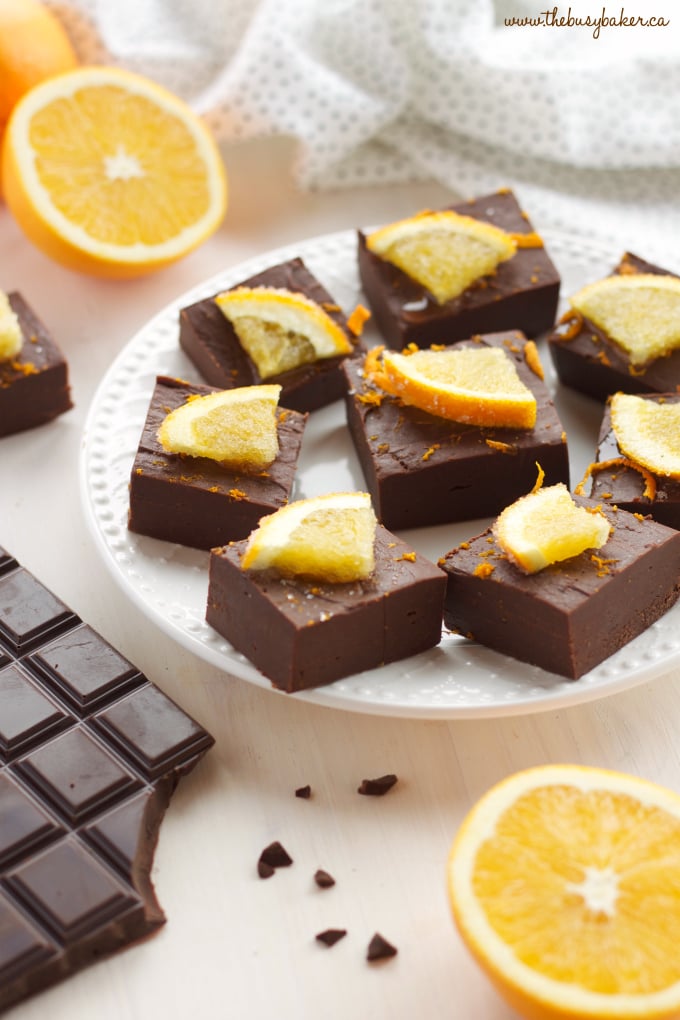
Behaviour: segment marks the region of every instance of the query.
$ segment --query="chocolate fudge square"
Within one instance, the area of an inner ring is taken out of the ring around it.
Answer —
[[[624,457],[620,449],[611,424],[610,405],[606,404],[599,433],[595,469],[592,473],[589,493],[592,498],[612,504],[630,512],[649,515],[662,524],[680,530],[680,480],[649,472],[653,480],[653,495],[646,494],[647,483],[644,475],[638,470],[623,463],[617,463],[609,467],[597,468],[598,464],[612,460],[618,460]],[[680,403],[680,392],[665,394],[644,394],[643,399],[659,403]]]
[[[181,310],[179,343],[208,384],[224,389],[256,384],[263,381],[254,363],[242,347],[232,324],[224,315],[211,296]],[[281,403],[292,409],[303,412],[319,408],[343,397],[345,381],[340,368],[345,356],[321,359],[266,379],[267,383],[279,383],[282,387]],[[348,326],[346,318],[331,295],[308,269],[299,257],[266,269],[229,289],[263,287],[284,289],[301,294],[319,304],[344,331],[353,346],[357,346],[357,338]]]
[[[645,366],[633,366],[626,351],[590,320],[583,316],[570,316],[568,311],[548,337],[549,350],[559,379],[565,385],[603,402],[612,394],[619,391],[630,393],[665,393],[680,390],[680,349],[651,361]],[[638,273],[669,276],[677,275],[630,253],[625,253],[611,275]]]
[[[513,565],[497,544],[490,529],[446,554],[440,562],[448,577],[443,621],[448,628],[495,650],[570,679],[581,677],[645,630],[675,604],[680,592],[680,532],[616,508],[601,506],[613,528],[607,543],[595,552],[591,550],[527,576]],[[599,505],[595,500],[574,496],[579,505],[594,508]]]
[[[528,340],[518,331],[481,336],[452,345],[448,349],[481,345],[504,348],[512,360],[522,382],[534,392],[537,402],[537,420],[533,430],[469,426],[435,416],[385,394],[363,376],[363,359],[355,358],[345,364],[348,386],[346,405],[348,425],[378,518],[389,529],[410,528],[491,516],[532,488],[537,478],[537,461],[545,472],[546,484],[569,483],[569,467],[566,437],[547,387],[529,365],[525,355]]]
[[[19,320],[23,341],[22,347],[16,357],[0,362],[0,437],[23,431],[49,422],[72,407],[67,362],[46,328],[19,293],[13,292],[8,295],[10,306]]]
[[[450,343],[480,333],[517,329],[532,338],[551,328],[555,320],[560,286],[559,274],[544,247],[519,247],[514,256],[499,265],[494,274],[482,278],[455,298],[440,305],[424,287],[401,270],[368,250],[365,233],[358,232],[358,259],[361,282],[376,324],[387,344],[399,350],[412,342],[424,348],[434,343]],[[453,211],[494,225],[509,233],[535,236],[534,228],[511,191],[505,190],[448,207]]]
[[[262,516],[273,512],[287,502],[292,488],[307,415],[280,407],[278,420],[279,456],[267,470],[249,473],[228,468],[207,458],[197,458],[165,452],[157,437],[159,426],[169,412],[182,404],[192,395],[204,395],[215,391],[214,387],[196,385],[174,378],[158,376],[130,477],[128,527],[133,532],[201,549],[207,549],[248,535]]]
[[[284,579],[270,571],[242,571],[240,563],[247,542],[239,542],[211,551],[206,621],[243,654],[278,688],[289,693],[331,683],[342,677],[405,658],[437,645],[441,639],[442,609],[446,580],[443,571],[379,525],[376,530],[375,571],[369,580],[335,584]]]

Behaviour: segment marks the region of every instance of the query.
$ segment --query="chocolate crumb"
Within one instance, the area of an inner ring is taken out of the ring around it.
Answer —
[[[317,885],[321,888],[329,888],[335,885],[335,880],[329,873],[322,869],[319,869],[315,872],[314,879]]]
[[[295,790],[295,796],[299,798],[305,799],[309,799],[311,796],[311,785],[305,785]]]
[[[359,794],[373,796],[381,796],[388,792],[397,782],[397,776],[393,774],[388,774],[378,778],[372,779],[363,779],[357,791]]]
[[[385,959],[395,956],[398,950],[378,933],[376,933],[371,940],[369,944],[366,957],[368,961],[373,961]]]
[[[345,929],[328,929],[317,934],[316,937],[317,941],[324,943],[326,946],[331,947],[348,933]]]
[[[294,862],[287,852],[279,841],[275,841],[266,847],[262,852],[258,861],[258,874],[262,877],[270,877],[274,869],[291,865]]]

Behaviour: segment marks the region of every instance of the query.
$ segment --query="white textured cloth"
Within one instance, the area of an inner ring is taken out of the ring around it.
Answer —
[[[465,197],[503,186],[516,187],[533,219],[554,229],[580,231],[633,250],[671,250],[680,235],[680,12],[676,0],[635,0],[610,6],[591,0],[546,9],[542,0],[118,0],[68,0],[58,6],[83,60],[117,63],[153,77],[188,100],[209,122],[220,140],[276,134],[299,140],[298,180],[302,186],[319,188],[433,178]]]

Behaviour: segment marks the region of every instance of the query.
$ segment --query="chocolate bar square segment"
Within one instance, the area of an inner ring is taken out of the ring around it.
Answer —
[[[519,332],[485,335],[450,346],[446,349],[481,346],[503,348],[512,361],[522,382],[534,393],[537,403],[537,420],[533,430],[469,426],[429,414],[384,393],[363,374],[363,359],[353,359],[344,365],[348,381],[346,408],[348,426],[378,518],[386,527],[395,530],[494,516],[506,505],[531,490],[537,478],[537,462],[545,472],[546,484],[569,483],[569,463],[566,436],[547,386],[526,361],[527,339]]]
[[[12,654],[21,655],[30,651],[39,644],[71,627],[78,619],[71,610],[28,571],[21,568],[0,577],[0,642],[4,641]]]
[[[516,329],[533,338],[551,328],[555,320],[560,287],[560,277],[545,247],[518,247],[515,254],[497,267],[493,275],[484,277],[469,287],[458,297],[441,304],[419,283],[396,266],[368,249],[365,234],[358,232],[358,260],[361,282],[378,328],[388,346],[400,349],[411,343],[424,347],[434,344],[449,344],[476,334]],[[508,232],[535,239],[534,228],[511,191],[505,190],[448,207],[455,212],[491,224]]]
[[[140,785],[139,779],[128,770],[83,728],[75,727],[29,754],[15,765],[17,773],[71,825],[77,825],[129,793]]]
[[[680,348],[643,366],[633,366],[627,352],[587,317],[576,316],[572,319],[556,325],[548,337],[549,350],[559,379],[565,385],[603,402],[612,394],[619,391],[638,394],[676,392],[680,389]],[[638,273],[671,276],[678,275],[630,253],[625,253],[610,275]]]
[[[63,831],[55,819],[18,784],[8,772],[2,772],[0,776],[0,867],[5,868],[14,862],[19,857],[28,855],[58,836]]]
[[[257,525],[261,517],[273,512],[287,502],[292,489],[307,415],[283,408],[278,411],[279,455],[268,469],[251,473],[229,469],[207,458],[196,458],[165,452],[157,437],[157,432],[166,415],[192,396],[215,392],[215,388],[195,385],[177,379],[159,377],[152,395],[148,413],[131,473],[129,496],[130,500],[128,526],[133,532],[205,550],[248,535]]]
[[[34,972],[54,955],[56,950],[52,942],[39,927],[31,923],[24,914],[18,910],[4,891],[0,890],[0,982],[10,995],[14,992],[15,1000],[17,988],[12,989],[13,981],[20,988],[24,981],[23,974]],[[5,996],[8,1002],[12,1000]]]
[[[245,541],[211,551],[206,620],[279,688],[289,693],[317,686],[436,647],[441,638],[442,603],[446,582],[440,569],[379,525],[376,534],[376,568],[369,580],[335,584],[281,578],[270,572],[246,572],[240,568]]]
[[[609,403],[606,404],[599,433],[595,467],[592,473],[589,491],[591,497],[633,513],[649,515],[662,524],[680,530],[680,479],[649,472],[653,483],[653,494],[647,493],[648,483],[644,473],[625,461],[612,427]],[[640,394],[642,398],[651,402],[669,404],[680,403],[680,393],[662,394]],[[612,460],[611,467],[604,466]]]
[[[607,543],[596,552],[588,551],[532,574],[525,574],[512,564],[488,530],[446,554],[441,563],[449,578],[443,616],[446,627],[504,654],[573,680],[581,677],[649,627],[674,605],[680,593],[680,533],[646,518],[605,506],[601,507],[613,527]],[[574,497],[578,504],[595,510],[601,504],[583,497]]]
[[[108,701],[119,697],[143,683],[144,678],[137,668],[126,659],[90,627],[84,624],[70,630],[28,657],[26,661],[35,672],[59,697],[64,698],[82,715],[91,712]]]
[[[174,702],[154,686],[147,684],[100,713],[93,719],[93,725],[150,782],[165,773],[171,763],[176,770],[181,770],[182,762],[191,760],[210,745],[211,740],[200,726],[183,713]]]
[[[37,743],[45,740],[73,722],[65,712],[33,682],[19,664],[13,663],[0,671],[0,759],[10,760]]]
[[[16,569],[17,565],[17,561],[4,548],[0,547],[0,576],[8,571]]]
[[[8,295],[10,305],[18,319],[21,330],[23,344],[16,358],[0,361],[0,437],[26,430],[49,422],[72,407],[67,363],[62,353],[44,325],[19,293],[13,292]]]
[[[222,313],[213,296],[182,309],[180,313],[180,345],[191,359],[207,383],[223,389],[258,384],[263,381],[254,363],[242,347],[232,324]],[[344,393],[344,378],[340,370],[343,357],[321,359],[266,379],[267,383],[279,383],[282,387],[281,403],[286,407],[303,412],[312,411],[341,398]],[[294,258],[252,276],[229,289],[263,287],[283,289],[298,293],[320,305],[345,333],[349,341],[356,347],[357,339],[348,326],[346,317],[326,288],[308,269],[300,258]]]

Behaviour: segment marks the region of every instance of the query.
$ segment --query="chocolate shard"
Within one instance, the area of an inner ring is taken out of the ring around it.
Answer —
[[[311,785],[305,785],[300,787],[295,790],[295,796],[302,799],[310,799],[311,795]]]
[[[380,934],[376,933],[371,940],[368,946],[366,959],[369,961],[375,961],[390,958],[397,954],[397,949]]]
[[[318,869],[315,873],[314,878],[316,884],[321,888],[329,888],[335,885],[335,879],[326,871],[322,869]]]
[[[394,774],[387,774],[380,777],[372,779],[363,779],[357,791],[360,794],[370,796],[382,796],[388,792],[398,781],[398,777]]]
[[[213,744],[213,738],[4,550],[0,548],[0,1012],[99,959],[155,931],[166,920],[154,892],[150,874],[161,823],[175,786]]]
[[[316,940],[324,944],[329,947],[331,947],[348,934],[346,929],[336,929],[330,928],[321,932],[316,935]]]
[[[274,841],[266,847],[262,852],[259,859],[258,864],[263,864],[275,869],[281,867],[286,867],[292,864],[293,860],[279,841]]]
[[[257,868],[258,874],[260,878],[265,879],[270,877],[274,875],[275,871],[274,867],[272,865],[261,859],[258,861]]]

